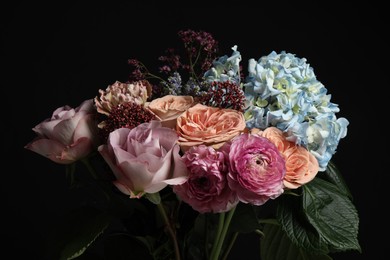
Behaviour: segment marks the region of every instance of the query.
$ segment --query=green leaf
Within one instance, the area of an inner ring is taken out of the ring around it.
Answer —
[[[49,235],[48,245],[49,253],[49,259],[70,260],[82,255],[85,251],[103,232],[110,223],[110,218],[108,214],[94,208],[88,207],[84,207],[70,212],[60,224],[52,231],[53,233]]]
[[[149,260],[153,260],[153,257],[150,251],[150,247],[149,242],[146,237],[138,237],[132,236],[125,234],[117,234],[109,236],[105,239],[104,244],[104,253],[105,259],[136,259]]]
[[[356,250],[361,251],[361,249],[357,239],[359,222],[357,211],[349,198],[344,194],[333,184],[319,178],[315,178],[314,180],[303,186],[303,208],[310,223],[314,226],[321,236],[330,246],[334,251]]]
[[[159,193],[157,192],[155,193],[147,193],[145,194],[145,198],[146,198],[151,202],[154,204],[156,204],[156,205],[161,203],[161,198]]]
[[[331,161],[329,161],[325,172],[321,172],[316,175],[319,177],[321,177],[326,180],[332,183],[338,188],[340,192],[352,199],[352,195],[341,174],[335,164]]]
[[[302,201],[302,197],[293,196],[289,196],[283,195],[278,198],[277,217],[282,229],[293,243],[297,246],[309,252],[320,254],[325,254],[329,253],[329,249],[327,244],[322,238],[315,228],[310,224],[303,210]]]
[[[239,203],[236,207],[237,207],[234,214],[231,222],[229,228],[229,232],[233,232],[248,233],[255,231],[255,230],[260,228],[260,225],[255,212],[252,205],[243,203]]]
[[[315,254],[309,253],[302,249],[298,247],[291,241],[283,230],[278,225],[266,224],[263,230],[264,236],[260,241],[260,255],[262,260],[331,260],[332,258],[327,255],[323,254]]]

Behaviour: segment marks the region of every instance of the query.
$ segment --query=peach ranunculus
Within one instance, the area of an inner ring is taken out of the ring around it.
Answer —
[[[317,174],[319,169],[319,165],[317,159],[305,148],[301,146],[297,145],[293,142],[288,141],[281,130],[275,127],[267,127],[264,131],[260,131],[256,129],[251,130],[251,132],[267,138],[276,145],[278,149],[285,159],[286,163],[286,174],[284,178],[284,186],[289,189],[295,189],[311,181]]]
[[[192,96],[181,96],[167,95],[160,98],[156,98],[146,105],[148,109],[154,113],[161,122],[163,126],[175,129],[176,123],[176,118],[184,112],[194,104],[194,100]]]
[[[243,113],[232,109],[224,109],[206,106],[201,104],[197,104],[190,108],[179,116],[177,120],[176,130],[179,136],[179,140],[178,141],[181,147],[182,151],[186,151],[193,146],[203,144],[207,146],[211,146],[215,149],[220,148],[225,142],[230,140],[244,131],[246,126],[245,123],[245,119]]]
[[[68,106],[65,106],[58,108],[53,112],[52,117],[47,119],[36,126],[32,129],[38,134],[37,138],[25,146],[25,148],[35,152],[59,164],[70,164],[89,155],[97,146],[96,134],[97,130],[95,118],[95,114],[96,112],[93,106],[93,99],[84,101],[79,107],[74,109]]]
[[[137,82],[127,83],[122,83],[117,81],[113,84],[108,86],[105,91],[99,89],[100,97],[95,97],[94,101],[98,112],[102,114],[109,115],[112,108],[120,104],[129,102],[133,102],[137,104],[141,105],[145,104],[146,100],[150,97],[152,88],[150,83],[146,80],[135,81]]]

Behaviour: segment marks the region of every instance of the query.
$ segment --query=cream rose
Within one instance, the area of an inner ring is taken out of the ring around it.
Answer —
[[[174,129],[176,125],[176,118],[184,112],[194,104],[194,100],[192,96],[182,96],[166,95],[166,96],[152,100],[149,104],[146,105],[148,109],[154,113],[162,124],[162,126],[172,128]]]
[[[317,160],[305,147],[299,146],[292,142],[288,141],[281,130],[275,127],[267,127],[264,131],[260,131],[256,129],[250,131],[254,133],[267,138],[276,145],[279,151],[283,156],[286,162],[286,174],[283,181],[285,187],[291,189],[295,189],[311,181],[317,174],[319,169],[319,165]]]
[[[179,141],[182,151],[186,151],[193,146],[203,144],[207,146],[211,146],[215,149],[219,148],[227,141],[243,132],[245,128],[245,121],[243,113],[232,109],[224,109],[206,106],[201,104],[197,104],[190,108],[179,116],[177,120],[176,130],[179,136]]]

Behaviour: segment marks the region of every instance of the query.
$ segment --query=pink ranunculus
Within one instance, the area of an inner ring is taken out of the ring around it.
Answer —
[[[157,193],[168,185],[178,185],[184,183],[187,179],[187,169],[179,154],[180,148],[177,142],[178,137],[176,133],[173,129],[162,127],[159,121],[152,120],[151,122],[141,124],[133,129],[123,128],[118,129],[110,133],[107,144],[99,146],[98,150],[101,154],[112,170],[117,180],[113,182],[119,190],[132,198],[139,198],[146,193]]]
[[[285,187],[291,189],[295,189],[311,181],[315,177],[318,172],[319,168],[319,164],[316,158],[305,148],[301,146],[296,145],[294,142],[288,141],[286,137],[281,130],[275,127],[269,127],[262,131],[257,134],[267,138],[276,145],[279,151],[285,159],[286,163],[286,174],[284,178],[284,183]]]
[[[52,117],[47,119],[34,127],[33,130],[38,134],[37,138],[24,147],[48,158],[57,163],[64,164],[70,164],[89,155],[97,147],[97,140],[96,136],[97,130],[95,112],[92,99],[81,102],[80,106],[74,109],[68,106],[65,106],[58,108],[53,112]]]
[[[176,127],[176,120],[178,116],[184,112],[194,104],[194,100],[192,96],[183,96],[167,95],[160,98],[156,98],[147,104],[147,108],[153,112],[158,118],[162,123],[162,125],[167,127],[174,128]]]
[[[213,213],[224,212],[228,211],[238,203],[238,199],[236,195],[229,187],[227,181],[227,177],[228,169],[226,160],[223,153],[215,150],[211,147],[208,147],[204,145],[200,145],[191,148],[184,154],[183,158],[189,172],[189,176],[188,181],[181,185],[177,185],[173,187],[173,191],[185,202],[191,206],[195,210],[201,213],[211,212]]]
[[[244,131],[246,126],[245,123],[245,119],[243,113],[232,109],[224,109],[206,106],[201,104],[196,104],[178,117],[177,120],[176,130],[179,135],[179,141],[182,151],[186,151],[193,146],[202,144],[213,147],[215,149],[219,149],[223,144]]]
[[[227,153],[229,157],[229,167],[228,182],[231,189],[236,192],[240,201],[256,205],[261,205],[270,199],[274,199],[283,193],[283,181],[286,169],[284,160],[275,145],[266,138],[255,135],[245,133],[236,137],[230,142],[225,144],[221,149],[225,154]]]

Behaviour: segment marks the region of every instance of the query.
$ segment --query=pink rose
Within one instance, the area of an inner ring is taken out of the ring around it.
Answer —
[[[59,108],[54,111],[51,118],[47,119],[36,126],[32,130],[36,132],[38,137],[24,147],[48,158],[57,163],[64,164],[69,164],[85,157],[93,151],[96,147],[96,134],[97,130],[95,118],[95,112],[92,99],[83,102],[80,106],[75,109],[68,106],[64,106]]]
[[[275,127],[267,127],[263,132],[259,132],[258,134],[267,138],[277,146],[279,151],[285,159],[286,163],[286,174],[284,178],[284,184],[286,188],[293,189],[300,187],[302,185],[307,183],[313,179],[317,174],[319,169],[319,165],[317,159],[306,148],[297,145],[293,142],[288,141],[281,130]]]
[[[256,205],[261,205],[270,199],[274,199],[283,193],[283,181],[286,169],[284,159],[273,143],[266,138],[255,135],[244,133],[234,138],[230,143],[226,143],[221,149],[229,158],[229,167],[228,182],[231,189],[237,193],[239,200],[245,203],[250,203]]]
[[[195,147],[193,147],[184,154],[183,158],[189,172],[189,176],[188,181],[181,185],[177,185],[173,187],[173,191],[185,202],[191,206],[195,210],[201,213],[211,212],[213,213],[224,212],[228,211],[238,203],[238,199],[234,192],[228,187],[227,178],[228,167],[225,161],[225,157],[223,153],[215,150],[211,147],[202,145]]]
[[[214,149],[218,149],[220,147],[227,141],[243,132],[245,128],[245,121],[243,113],[232,109],[224,109],[197,104],[189,109],[178,117],[176,129],[179,136],[179,143],[183,151],[187,151],[190,147],[202,144],[213,147]]]
[[[176,120],[178,116],[184,112],[194,104],[194,100],[192,96],[182,96],[166,95],[166,96],[152,100],[146,107],[153,112],[158,118],[162,123],[162,125],[167,127],[174,128],[176,127]]]
[[[177,143],[178,137],[174,130],[161,126],[161,122],[152,120],[151,122],[141,124],[133,129],[123,128],[118,129],[110,133],[107,144],[99,146],[98,150],[101,154],[112,170],[117,179],[114,183],[119,190],[132,198],[139,198],[146,193],[157,193],[168,185],[176,185],[184,183],[187,179],[187,171],[184,163],[179,154],[180,148]]]
[[[117,81],[113,84],[108,86],[105,91],[99,90],[100,97],[95,97],[94,101],[98,112],[104,114],[108,116],[113,108],[120,104],[131,102],[135,103],[139,105],[144,105],[147,99],[151,94],[151,86],[149,82],[145,80],[141,80],[136,82],[128,83],[122,83]]]

